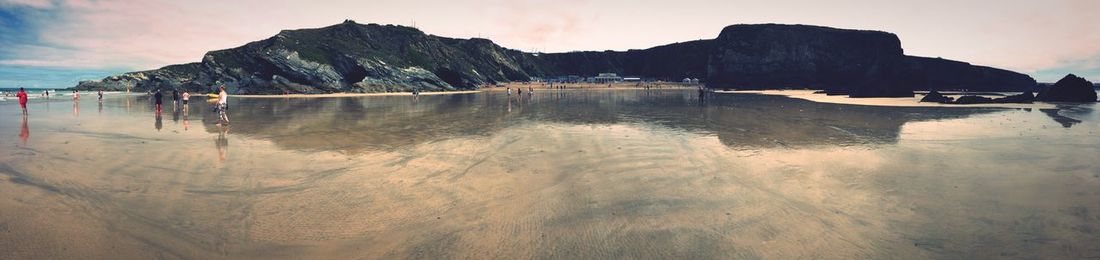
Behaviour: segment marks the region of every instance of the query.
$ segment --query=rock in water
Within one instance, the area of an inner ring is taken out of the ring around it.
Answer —
[[[923,97],[919,102],[943,103],[951,103],[954,99],[950,97],[947,97],[943,95],[937,91],[933,90]]]
[[[1030,91],[1029,91],[1016,95],[1012,95],[1001,98],[997,98],[993,100],[996,103],[1034,103],[1035,98],[1034,94]]]
[[[962,96],[957,99],[953,104],[977,104],[994,103],[993,99],[986,97],[979,96],[973,95],[965,95],[967,96]]]
[[[1096,92],[1091,82],[1073,74],[1069,74],[1053,85],[1039,93],[1035,100],[1049,102],[1097,102],[1097,97]]]

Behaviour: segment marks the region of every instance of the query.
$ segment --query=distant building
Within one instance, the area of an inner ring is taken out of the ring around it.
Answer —
[[[625,77],[621,79],[623,80],[621,81],[628,82],[640,82],[643,80],[639,77]]]
[[[700,82],[701,81],[697,78],[684,78],[682,81],[682,83],[687,84],[699,84]]]
[[[595,77],[593,77],[589,79],[590,82],[595,83],[609,83],[622,82],[623,78],[614,73],[600,73]]]
[[[570,75],[566,76],[562,76],[550,78],[545,78],[546,82],[551,83],[577,83],[583,81],[584,78],[576,75]]]

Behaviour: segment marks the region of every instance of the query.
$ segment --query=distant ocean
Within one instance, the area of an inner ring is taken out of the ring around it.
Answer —
[[[29,99],[41,99],[46,97],[42,94],[46,91],[49,91],[50,97],[67,97],[72,95],[72,92],[68,90],[42,89],[35,89],[27,88],[26,91]],[[17,100],[16,95],[19,89],[17,88],[0,88],[0,102],[15,101]],[[81,91],[83,97],[92,97],[96,96],[96,91]],[[104,92],[105,95],[110,94],[116,94],[122,92]]]
[[[52,96],[56,91],[52,89],[32,89],[28,88],[24,90],[28,93],[28,96],[37,96],[35,95],[42,96],[43,92],[48,90]],[[19,88],[0,88],[0,97],[14,97],[17,92],[18,92]]]

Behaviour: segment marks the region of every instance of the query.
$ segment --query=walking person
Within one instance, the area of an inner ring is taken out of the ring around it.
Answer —
[[[160,90],[158,88],[153,95],[154,100],[155,104],[156,112],[159,115],[162,111],[162,100],[163,96]]]
[[[229,119],[227,113],[228,108],[227,103],[228,95],[225,89],[225,85],[219,87],[218,102],[217,101],[219,117],[224,123],[228,124],[230,120]]]
[[[28,101],[28,97],[26,92],[25,92],[24,88],[20,88],[17,94],[15,95],[18,97],[19,103],[22,109],[23,116],[25,117],[28,115],[28,111],[26,105]]]
[[[103,94],[102,90],[98,90],[98,101],[101,102],[103,101]]]

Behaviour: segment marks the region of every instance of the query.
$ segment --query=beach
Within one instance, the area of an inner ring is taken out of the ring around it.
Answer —
[[[1100,165],[1096,164],[1100,150],[1100,115],[1095,104],[1036,104],[1032,107],[894,106],[911,100],[829,99],[801,91],[711,93],[701,98],[693,88],[640,89],[625,85],[557,90],[535,87],[534,95],[506,95],[501,88],[414,97],[406,95],[234,96],[229,99],[231,125],[219,126],[208,103],[192,100],[185,113],[166,100],[163,114],[156,116],[146,95],[113,95],[99,103],[89,94],[80,101],[32,102],[25,122],[12,102],[0,104],[0,255],[2,259],[196,258],[200,259],[359,258],[742,259],[841,258],[845,259],[1034,258],[1089,259],[1100,254]]]

